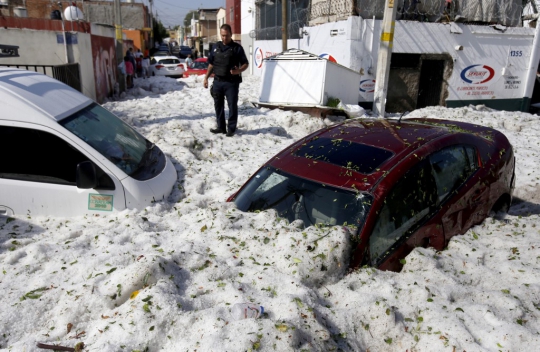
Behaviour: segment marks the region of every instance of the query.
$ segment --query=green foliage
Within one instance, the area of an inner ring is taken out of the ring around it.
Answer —
[[[326,104],[328,107],[332,107],[334,108],[338,106],[340,102],[340,99],[338,98],[333,97],[329,97]]]
[[[36,289],[29,292],[20,298],[20,301],[23,301],[27,299],[38,299],[40,298],[42,294],[39,292],[42,292],[48,289],[47,287],[43,287]]]
[[[197,10],[193,10],[189,12],[188,12],[185,17],[183,23],[184,27],[188,27],[189,28],[191,24],[191,19],[193,18],[196,20],[200,19],[199,18],[199,13]]]
[[[161,21],[154,21],[153,26],[153,33],[155,42],[159,42],[159,43],[163,42],[163,39],[169,37],[168,31],[167,30],[163,25]]]

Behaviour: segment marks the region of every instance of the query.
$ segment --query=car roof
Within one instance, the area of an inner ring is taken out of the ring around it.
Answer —
[[[42,123],[47,120],[53,120],[58,121],[93,103],[91,99],[67,85],[51,77],[37,72],[7,67],[0,67],[0,101],[2,101],[2,115],[0,119],[38,123]]]
[[[197,58],[197,59],[193,61],[195,62],[206,62],[209,60],[206,58]]]
[[[285,172],[304,178],[351,190],[369,191],[383,178],[402,160],[428,143],[446,135],[463,132],[482,137],[489,141],[497,131],[486,127],[461,122],[430,119],[404,119],[400,121],[384,119],[354,119],[322,129],[298,141],[269,160],[267,164]]]

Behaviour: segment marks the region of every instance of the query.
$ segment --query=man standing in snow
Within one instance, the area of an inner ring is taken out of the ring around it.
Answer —
[[[227,24],[223,24],[220,28],[220,34],[222,41],[215,44],[209,54],[208,59],[209,65],[204,80],[204,87],[208,89],[208,78],[213,72],[215,76],[213,84],[211,88],[211,94],[214,99],[214,103],[217,121],[217,128],[209,130],[213,133],[223,133],[228,137],[232,137],[236,131],[238,115],[238,109],[237,105],[238,101],[239,86],[242,81],[241,72],[245,71],[248,67],[248,61],[242,46],[232,40],[232,31],[231,26]],[[229,109],[229,115],[227,125],[225,119],[224,101],[226,96]]]

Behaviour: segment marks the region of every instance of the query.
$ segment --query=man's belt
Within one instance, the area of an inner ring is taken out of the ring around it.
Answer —
[[[214,80],[216,81],[225,82],[233,82],[235,81],[235,77],[233,76],[214,76]]]

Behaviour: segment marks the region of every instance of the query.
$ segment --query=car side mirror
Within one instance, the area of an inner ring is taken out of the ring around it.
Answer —
[[[77,165],[76,176],[76,184],[78,188],[83,189],[92,189],[96,187],[98,183],[96,173],[95,165],[90,161],[83,161]]]

